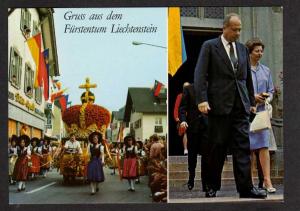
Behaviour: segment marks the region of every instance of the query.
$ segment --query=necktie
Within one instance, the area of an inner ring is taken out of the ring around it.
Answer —
[[[236,72],[238,63],[238,61],[234,53],[234,50],[232,42],[229,42],[230,48],[230,58],[233,65],[234,72]]]

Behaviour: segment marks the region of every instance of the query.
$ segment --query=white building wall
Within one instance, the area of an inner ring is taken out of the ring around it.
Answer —
[[[144,126],[142,118],[143,118],[143,114],[141,113],[135,112],[131,114],[130,121],[130,125],[132,122],[135,133],[135,138],[138,139],[136,138],[141,138],[142,140],[143,136],[143,128]],[[134,126],[136,121],[140,119],[141,121],[141,127],[139,128],[135,128],[135,126]]]
[[[142,140],[148,139],[148,138],[154,134],[155,134],[154,129],[155,123],[155,119],[158,118],[162,118],[163,133],[155,133],[159,136],[166,136],[168,130],[167,125],[167,115],[165,114],[144,114],[143,117],[143,133]]]
[[[31,98],[25,95],[24,89],[25,67],[25,63],[28,63],[33,70],[36,71],[36,66],[32,58],[31,54],[20,27],[21,17],[21,9],[16,9],[8,16],[8,70],[9,72],[11,47],[15,48],[22,59],[22,70],[20,86],[19,90],[16,87],[12,86],[10,82],[8,82],[8,90],[15,95],[18,93],[25,101],[35,105],[35,108],[44,113],[44,98],[41,104],[37,104],[35,101],[35,95]],[[25,105],[22,105],[14,100],[9,100],[9,118],[19,121],[21,121],[40,129],[44,131],[44,123],[45,119],[39,115],[34,111],[28,110]],[[38,13],[36,9],[31,8],[29,10],[31,14],[31,25],[33,22],[33,20],[39,22],[39,18]]]

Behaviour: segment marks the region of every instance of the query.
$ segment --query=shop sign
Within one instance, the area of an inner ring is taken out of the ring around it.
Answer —
[[[35,105],[34,103],[30,103],[30,102],[28,99],[27,101],[18,93],[16,93],[15,96],[15,101],[22,105],[25,105],[28,110],[34,111],[35,109]]]
[[[35,113],[41,116],[42,117],[44,117],[44,113],[38,109],[36,107],[35,109]]]
[[[32,111],[39,115],[39,116],[44,117],[44,113],[40,110],[36,108],[35,109],[35,105],[34,103],[29,101],[30,100],[26,100],[18,93],[12,94],[14,93],[9,92],[9,99],[15,100],[18,103],[26,107],[27,109]]]

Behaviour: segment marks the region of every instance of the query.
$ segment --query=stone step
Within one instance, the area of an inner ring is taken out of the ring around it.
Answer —
[[[188,157],[186,156],[169,156],[168,159],[169,164],[178,163],[187,163],[188,159]],[[227,157],[226,161],[230,162],[231,164],[232,160],[232,155],[227,155]],[[197,163],[200,163],[201,159],[201,156],[198,156],[197,159]]]
[[[187,171],[188,169],[188,164],[186,163],[170,163],[169,166],[169,171]],[[231,170],[233,169],[232,164],[231,162],[225,162],[223,168],[223,170]],[[196,169],[196,171],[200,171],[201,167],[200,168],[201,162],[197,162]]]
[[[169,171],[169,179],[188,179],[189,173],[188,171]],[[233,171],[231,170],[227,170],[222,172],[222,178],[232,178],[233,176]],[[196,172],[196,177],[194,178],[199,179],[201,178],[201,172],[199,171]]]
[[[175,191],[186,191],[187,189],[187,184],[186,186],[187,180],[188,179],[169,179],[169,190],[170,192]],[[234,178],[223,178],[222,181],[222,188],[235,190],[235,182]],[[282,185],[283,183],[283,178],[281,177],[276,177],[272,178],[272,180],[273,185],[276,187],[276,185]],[[202,190],[202,188],[201,179],[195,179],[195,185],[193,190]],[[257,188],[258,181],[258,179],[256,176],[254,179],[254,184]]]
[[[182,168],[186,168],[183,170],[175,170],[170,168],[169,171],[169,179],[188,179],[189,173],[187,169],[187,167],[179,167]],[[271,173],[271,179],[274,177],[284,177],[284,170],[280,170],[272,169],[270,173]],[[226,170],[223,170],[222,174],[222,178],[229,178],[234,177],[233,171],[232,169],[224,168]],[[196,168],[196,179],[200,179],[201,177],[201,173],[200,168]],[[254,176],[257,176],[257,170],[254,170]]]

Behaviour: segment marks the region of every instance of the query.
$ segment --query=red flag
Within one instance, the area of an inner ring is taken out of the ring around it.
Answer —
[[[154,96],[157,97],[158,96],[163,85],[163,84],[156,80],[155,81],[154,92]]]
[[[63,90],[61,90],[57,92],[51,94],[51,102],[52,102],[56,99],[62,96],[65,91],[68,89],[66,88]]]
[[[41,51],[40,53],[39,66],[38,77],[38,81],[43,81],[44,92],[44,96],[45,100],[48,100],[49,98],[49,93],[48,82],[48,78],[47,69],[44,57],[44,55]]]
[[[65,111],[67,104],[66,98],[64,94],[63,96],[59,98],[59,102],[61,106],[61,110],[62,112]]]

